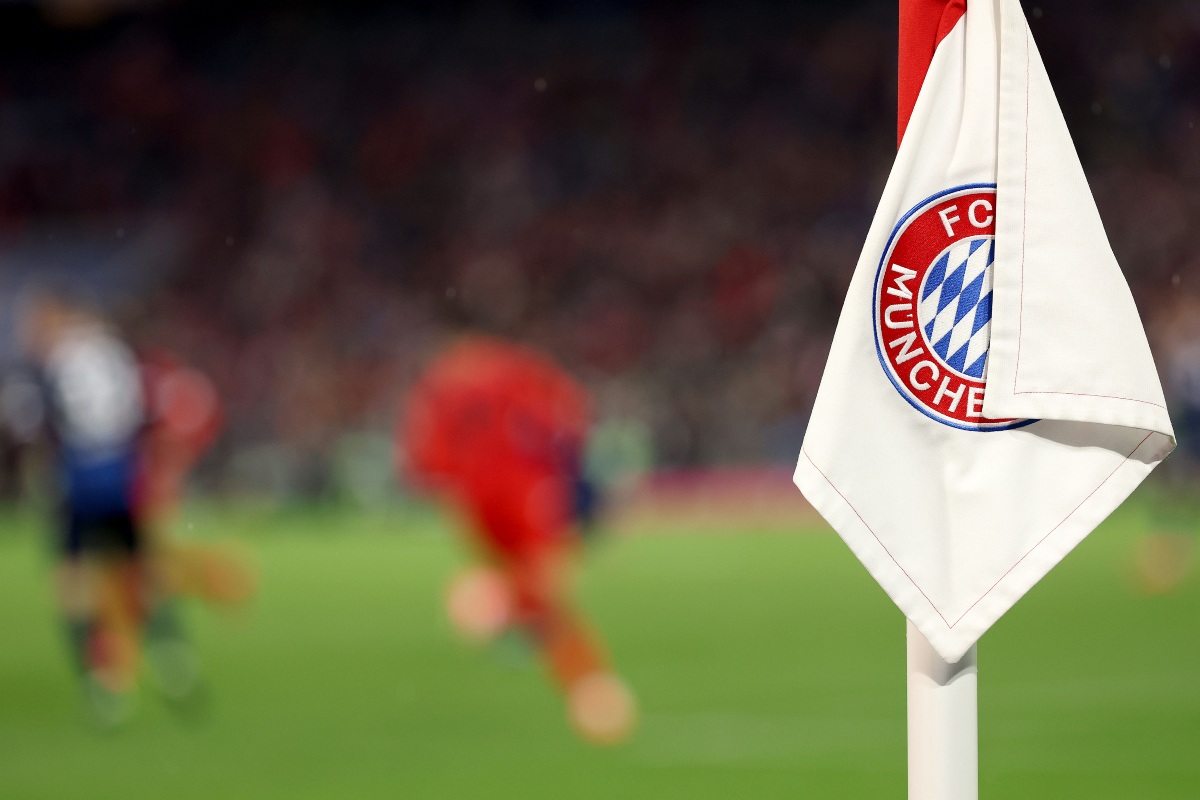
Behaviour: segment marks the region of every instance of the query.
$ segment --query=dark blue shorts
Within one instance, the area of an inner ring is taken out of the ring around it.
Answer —
[[[66,513],[65,538],[63,545],[64,554],[73,557],[85,554],[94,555],[129,556],[137,554],[141,548],[141,538],[132,512],[128,509],[101,515],[81,514],[68,506]]]
[[[65,509],[63,549],[67,555],[75,556],[85,553],[124,555],[136,553],[140,547],[140,538],[132,506],[132,499],[136,465],[134,451],[128,450],[103,459],[81,459],[69,453],[64,454],[63,473]]]

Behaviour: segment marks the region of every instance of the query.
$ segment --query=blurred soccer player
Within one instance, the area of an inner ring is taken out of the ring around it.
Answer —
[[[165,594],[195,596],[212,603],[235,604],[247,598],[255,588],[252,574],[222,547],[178,541],[172,534],[187,474],[216,438],[222,423],[220,404],[214,386],[204,374],[183,365],[163,350],[141,354],[140,362],[147,418],[139,443],[139,469],[134,501],[138,519],[148,544],[147,551],[159,589]]]
[[[58,541],[61,560],[56,576],[59,599],[92,712],[100,725],[112,726],[128,715],[138,679],[144,641],[151,674],[167,699],[190,706],[201,696],[198,665],[179,623],[173,597],[182,590],[222,599],[245,593],[246,581],[225,580],[223,584],[238,584],[235,591],[205,591],[220,579],[197,580],[196,574],[237,572],[221,559],[171,546],[163,535],[152,536],[173,506],[182,477],[218,424],[214,393],[205,410],[194,402],[186,424],[180,424],[180,401],[171,390],[167,371],[142,370],[132,352],[99,317],[76,305],[48,295],[34,298],[23,309],[20,332],[23,346],[36,368],[32,382],[42,410],[25,418],[41,418],[57,453],[62,513]],[[193,378],[188,395],[199,392]],[[26,437],[36,432],[26,424]],[[195,566],[213,561],[217,567]]]
[[[410,395],[400,430],[403,462],[410,476],[440,494],[462,514],[487,567],[468,571],[451,583],[447,599],[450,618],[464,634],[477,639],[493,638],[512,626],[523,632],[541,653],[551,675],[566,695],[569,715],[578,733],[596,743],[617,743],[631,731],[637,715],[632,695],[612,670],[602,643],[569,601],[569,572],[578,548],[577,526],[592,497],[581,479],[582,453],[590,416],[590,400],[585,390],[545,357],[524,348],[495,339],[476,338],[451,347],[430,366]]]

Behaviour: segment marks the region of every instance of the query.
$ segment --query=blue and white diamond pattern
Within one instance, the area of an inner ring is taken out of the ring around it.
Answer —
[[[918,306],[918,320],[928,341],[943,363],[959,374],[976,379],[985,378],[990,337],[994,250],[994,237],[987,236],[966,239],[954,244],[938,258],[925,277]]]

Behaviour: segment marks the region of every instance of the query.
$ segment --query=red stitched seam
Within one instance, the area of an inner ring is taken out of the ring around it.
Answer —
[[[1110,399],[1115,399],[1146,404],[1165,409],[1165,406],[1153,402],[1124,397],[1093,394],[1064,392],[1044,391],[1032,391],[1014,392],[1014,395],[1041,394],[1050,394],[1080,396]]]
[[[1020,295],[1018,334],[1018,346],[1014,370],[1013,395],[1040,394],[1052,394],[1113,399],[1142,403],[1166,410],[1164,405],[1132,398],[1085,393],[1041,391],[1017,391],[1017,387],[1023,331],[1023,306],[1024,272],[1026,256],[1026,239],[1029,148],[1029,128],[1030,88],[1031,84],[1030,73],[1029,37],[1030,33],[1027,26],[1026,33],[1026,76],[1027,80],[1026,97],[1025,148],[1024,152],[1025,170],[1023,189],[1022,235],[1022,249],[1020,279],[1021,286]]]
[[[1023,307],[1024,273],[1026,253],[1027,204],[1029,155],[1028,151],[1029,143],[1030,69],[1029,44],[1028,40],[1029,32],[1027,26],[1026,35],[1026,76],[1027,80],[1026,95],[1025,147],[1023,152],[1024,164],[1022,224],[1022,242],[1020,280],[1018,332],[1018,345],[1014,370],[1013,394],[1017,394],[1017,383],[1023,334]]]
[[[948,621],[920,586],[912,578],[881,541],[878,536],[841,491],[840,491],[802,448],[802,454],[851,509],[896,565],[925,598],[933,609],[951,630],[977,605],[985,598],[1014,570],[1087,502],[1118,471],[1131,459],[1133,455],[1153,434],[1152,432],[1146,435],[1114,470],[1065,517],[1032,546],[1027,552],[986,591],[952,624]]]
[[[980,602],[992,591],[1036,549],[1072,516],[1118,471],[1129,461],[1132,456],[1153,434],[1152,432],[1146,435],[1114,470],[1061,521],[1036,543],[1002,576],[950,626],[951,629],[956,625]]]
[[[944,617],[921,587],[912,578],[886,547],[870,526],[849,501],[802,448],[802,453],[810,463],[851,509],[888,555],[898,567],[925,598],[944,623],[951,627],[949,621]]]

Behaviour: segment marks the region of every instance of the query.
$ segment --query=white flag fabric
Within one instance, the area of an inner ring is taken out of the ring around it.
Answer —
[[[1174,436],[1157,374],[1134,301],[1108,243],[1092,195],[1018,0],[969,0],[965,13],[936,47],[847,294],[795,473],[798,487],[945,660],[955,663],[990,626],[1120,504],[1174,446]]]

